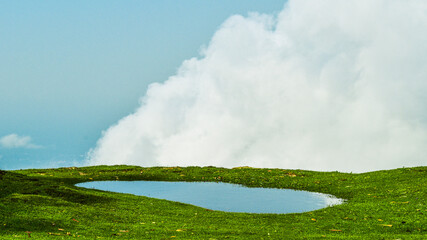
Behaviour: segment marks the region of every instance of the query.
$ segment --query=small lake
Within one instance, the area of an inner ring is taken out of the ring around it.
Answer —
[[[250,188],[235,184],[210,182],[177,182],[155,181],[95,181],[76,184],[76,186],[101,190],[138,195],[190,204],[208,209],[229,212],[264,213],[274,213],[278,214],[287,213],[298,213],[311,211],[343,203],[343,200],[330,195],[304,191],[299,191],[287,189],[259,188]]]

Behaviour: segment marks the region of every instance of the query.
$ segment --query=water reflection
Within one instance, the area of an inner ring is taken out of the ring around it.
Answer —
[[[287,189],[257,188],[249,188],[235,184],[208,182],[176,182],[154,181],[99,181],[76,184],[77,186],[115,192],[126,193],[186,203],[209,209],[230,212],[265,213],[298,213],[311,211],[342,203],[342,200],[329,195],[304,191],[298,191]]]

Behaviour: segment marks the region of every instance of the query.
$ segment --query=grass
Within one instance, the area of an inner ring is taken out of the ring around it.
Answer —
[[[102,166],[75,168],[35,169],[13,171],[0,171],[0,239],[18,239],[30,237],[36,239],[66,239],[70,238],[91,239],[427,239],[427,214],[426,210],[427,167],[406,168],[357,174],[333,172],[320,172],[296,170],[241,168],[231,169],[209,167],[165,168],[161,167],[147,168],[122,166]],[[180,203],[127,194],[121,194],[74,187],[76,183],[97,180],[152,180],[175,181],[217,181],[242,184],[251,187],[265,187],[298,189],[332,194],[340,198],[348,199],[345,204],[305,213],[293,214],[254,214],[211,211],[202,208]]]

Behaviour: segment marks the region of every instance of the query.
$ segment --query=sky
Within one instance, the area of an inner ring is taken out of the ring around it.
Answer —
[[[207,166],[230,167],[242,166],[329,171],[362,172],[403,167],[425,166],[427,162],[427,48],[427,2],[422,0],[351,0],[225,1],[62,1],[17,1],[0,3],[0,87],[0,168],[5,169],[124,164],[143,166]]]
[[[208,45],[214,33],[228,17],[237,14],[245,16],[250,12],[276,14],[283,8],[284,0],[257,1],[253,0],[237,0],[233,1],[219,0],[197,1],[193,0],[177,1],[170,0],[148,1],[56,1],[52,0],[36,1],[0,1],[0,169],[40,168],[79,165],[83,164],[87,152],[95,146],[103,131],[123,117],[133,112],[139,105],[139,100],[145,93],[150,83],[167,81],[168,77],[175,74],[183,61],[199,55],[201,49]]]

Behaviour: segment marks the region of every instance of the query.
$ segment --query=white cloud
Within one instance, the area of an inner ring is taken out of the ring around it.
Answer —
[[[32,140],[30,136],[20,136],[16,134],[10,134],[0,138],[0,146],[4,148],[38,148],[42,147],[38,145],[32,143]]]
[[[95,148],[89,154],[88,164],[132,164],[145,166],[166,165],[209,165],[229,167],[247,165],[257,167],[297,168],[317,170],[363,171],[425,165],[427,160],[427,53],[427,1],[385,0],[354,0],[342,1],[290,0],[278,16],[259,15],[253,14],[248,17],[234,16],[228,19],[215,34],[211,42],[200,59],[191,59],[184,62],[176,75],[169,78],[164,84],[151,84],[137,112],[124,118],[105,132]]]

